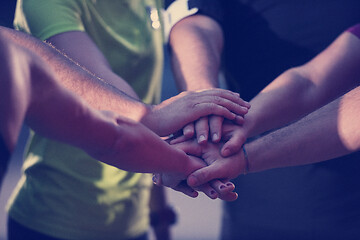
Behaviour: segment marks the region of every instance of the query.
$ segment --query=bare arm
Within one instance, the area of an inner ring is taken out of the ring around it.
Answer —
[[[340,96],[357,85],[360,78],[360,70],[359,66],[360,60],[360,40],[352,34],[346,32],[341,35],[325,50],[309,62],[302,66],[288,70],[276,79],[263,90],[251,101],[252,107],[247,117],[252,125],[249,130],[249,136],[254,136],[267,130],[281,126],[289,122],[299,118]]]
[[[248,162],[249,172],[257,172],[275,168],[304,165],[328,160],[360,150],[360,130],[357,123],[360,122],[360,88],[359,86],[346,94],[295,123],[270,133],[244,145],[248,156]],[[195,187],[214,179],[227,177],[234,173],[235,167],[228,167],[233,165],[236,166],[239,162],[243,164],[237,171],[238,176],[243,173],[245,160],[243,151],[240,152],[227,158],[220,157],[212,164],[208,167],[198,170],[190,175],[188,179],[189,185]]]
[[[234,141],[226,143],[222,152],[226,157],[232,152],[236,152],[241,146],[246,138],[254,136],[269,130],[283,126],[302,117],[338,97],[358,85],[360,77],[360,68],[358,67],[360,62],[360,40],[351,33],[345,32],[338,37],[330,46],[313,59],[302,66],[291,69],[285,72],[277,78],[258,94],[251,102],[252,106],[247,115],[242,131],[238,131],[241,141]],[[225,147],[231,151],[225,154]]]
[[[196,15],[187,17],[175,24],[171,31],[170,35],[171,57],[174,76],[179,90],[195,90],[213,88],[219,86],[218,78],[221,60],[221,56],[223,45],[223,35],[221,27],[215,20],[203,15]],[[221,127],[223,118],[219,117],[212,117],[208,118],[203,118],[193,124],[187,125],[183,131],[185,136],[190,139],[196,131],[197,138],[200,143],[208,141],[209,132],[213,141],[219,141],[221,138]],[[238,117],[237,123],[242,123],[244,118]],[[248,104],[243,104],[245,113],[247,112]]]
[[[172,62],[173,70],[177,85],[180,91],[187,90],[197,90],[217,87],[219,86],[218,79],[223,41],[222,31],[219,25],[215,21],[208,17],[201,15],[194,15],[186,18],[177,23],[171,30],[170,39],[170,44],[172,51]]]
[[[2,113],[0,117],[0,133],[10,151],[14,148],[23,120],[33,129],[41,135],[76,146],[84,150],[97,159],[114,166],[125,170],[139,172],[170,172],[185,177],[193,171],[203,166],[201,162],[193,161],[183,152],[170,146],[142,124],[109,112],[101,112],[92,108],[84,101],[76,95],[62,87],[51,70],[41,58],[18,45],[11,42],[4,41],[0,34],[0,57],[4,63],[1,67],[1,86],[0,90],[1,96],[0,108]]]
[[[360,130],[358,124],[360,121],[360,86],[345,95],[302,119],[295,123],[271,133],[255,141],[245,145],[249,156],[250,170],[254,172],[273,168],[302,165],[324,161],[351,153],[360,150]]]
[[[199,118],[211,114],[215,114],[223,116],[226,118],[234,119],[237,114],[242,114],[243,110],[241,106],[242,102],[237,95],[218,89],[200,93],[184,93],[172,99],[155,106],[147,105],[132,97],[116,87],[91,73],[78,65],[54,48],[38,40],[27,34],[16,31],[6,28],[0,27],[1,35],[9,41],[12,41],[37,54],[44,62],[48,63],[50,67],[63,86],[79,95],[88,103],[97,109],[104,110],[109,110],[132,119],[143,123],[152,130],[158,134],[164,136],[180,129],[186,124]],[[184,116],[184,112],[189,113]],[[172,118],[172,122],[167,120]],[[174,108],[178,110],[174,112]]]

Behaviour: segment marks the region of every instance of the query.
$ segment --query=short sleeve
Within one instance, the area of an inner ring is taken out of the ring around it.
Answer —
[[[19,0],[17,4],[14,23],[15,28],[29,33],[42,40],[48,39],[48,38],[57,34],[69,31],[84,31],[84,27],[81,20],[82,14],[83,14],[79,5],[78,1],[74,0]]]
[[[221,24],[223,21],[223,11],[221,3],[221,1],[217,0],[189,0],[189,8],[198,8],[199,10],[197,14],[201,14],[210,17]]]
[[[200,14],[208,16],[217,21],[221,23],[223,20],[223,12],[222,7],[221,0],[188,0],[188,5],[189,9],[195,8],[199,10],[195,14]],[[167,8],[174,2],[179,0],[165,0],[165,8]]]

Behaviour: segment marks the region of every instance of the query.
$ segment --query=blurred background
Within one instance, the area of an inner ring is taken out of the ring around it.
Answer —
[[[173,240],[213,240],[218,239],[220,226],[221,208],[221,200],[210,200],[202,194],[196,199],[192,199],[172,190],[166,190],[168,203],[173,206],[177,212],[178,216],[178,223],[172,227],[172,232]],[[20,176],[24,148],[28,134],[28,130],[24,127],[21,133],[16,150],[9,165],[7,174],[3,182],[0,193],[0,240],[6,240],[6,223],[7,215],[5,209],[6,203]],[[177,94],[177,91],[173,79],[168,56],[166,51],[165,58],[164,77],[162,94],[163,100]],[[11,27],[16,0],[7,0],[6,2],[2,2],[0,10],[0,26]],[[151,239],[153,238],[152,234]]]

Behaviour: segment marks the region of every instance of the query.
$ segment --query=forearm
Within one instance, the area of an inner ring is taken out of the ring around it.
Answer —
[[[253,136],[268,130],[282,126],[303,116],[338,97],[357,85],[360,77],[360,71],[358,66],[360,49],[360,42],[358,38],[349,33],[345,32],[326,49],[321,53],[305,65],[288,70],[277,78],[263,90],[251,102],[252,107],[247,115],[250,125],[249,135]]]
[[[57,50],[49,45],[42,42],[27,34],[0,26],[1,35],[10,41],[12,41],[38,55],[42,60],[48,64],[55,74],[56,77],[64,87],[72,91],[81,97],[92,106],[97,109],[113,111],[123,116],[133,119],[137,121],[143,117],[150,109],[150,107],[135,99],[126,94],[112,85],[97,77],[73,62],[73,61],[66,57]]]
[[[274,168],[303,165],[328,160],[333,158],[351,153],[360,149],[360,131],[356,123],[360,122],[360,88],[358,87],[345,95],[320,109],[314,112],[297,122],[269,134],[245,145],[249,157],[250,171],[256,172]]]
[[[201,15],[194,15],[186,18],[177,23],[173,28],[170,35],[170,41],[173,71],[178,88],[180,91],[187,90],[196,90],[217,87],[219,86],[218,81],[221,53],[223,45],[223,38],[222,31],[218,23],[208,17]]]

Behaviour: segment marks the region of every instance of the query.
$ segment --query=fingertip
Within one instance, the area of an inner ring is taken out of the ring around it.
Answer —
[[[212,136],[212,142],[215,142],[216,143],[220,141],[220,137],[218,133],[214,133]]]
[[[229,148],[225,148],[221,150],[221,154],[223,157],[227,157],[231,155],[231,150]]]
[[[207,141],[207,137],[203,134],[199,136],[198,139],[198,144],[205,144]]]
[[[208,193],[210,194],[207,194],[208,197],[214,200],[215,199],[217,199],[219,195],[218,194],[215,190],[212,190]]]
[[[194,129],[192,128],[184,128],[183,133],[183,135],[188,138],[189,138],[193,137],[194,133]]]
[[[194,198],[198,197],[199,193],[197,191],[193,190],[193,191],[190,195],[190,197]]]
[[[196,176],[192,175],[190,175],[187,179],[187,184],[192,187],[198,186],[198,180]]]
[[[226,187],[230,188],[234,190],[235,189],[235,185],[231,182],[227,182],[229,183],[226,183]]]

